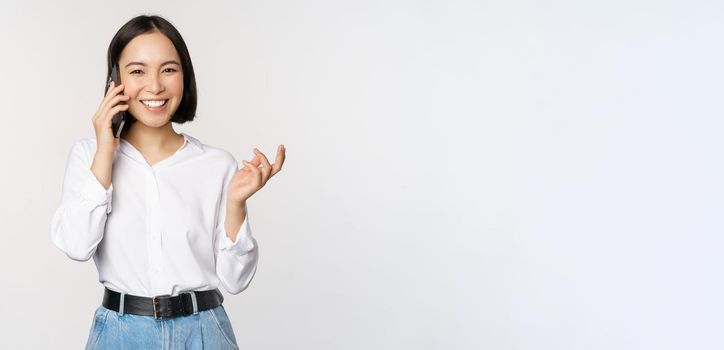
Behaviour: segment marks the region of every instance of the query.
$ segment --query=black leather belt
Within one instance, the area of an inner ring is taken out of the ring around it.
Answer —
[[[211,309],[222,304],[224,299],[222,293],[217,289],[212,290],[188,292],[180,294],[176,296],[165,295],[153,297],[144,297],[125,294],[123,301],[123,313],[147,316],[152,316],[158,320],[165,320],[177,317],[192,315],[196,311],[201,311]],[[121,293],[110,290],[106,286],[102,304],[104,307],[114,311],[121,312]]]

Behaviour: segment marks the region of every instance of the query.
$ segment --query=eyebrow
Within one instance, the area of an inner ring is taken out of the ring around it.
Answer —
[[[145,67],[146,65],[145,63],[141,62],[130,62],[123,68],[126,68],[132,65],[140,65]],[[164,62],[160,65],[163,66],[169,64],[174,64],[179,65],[181,64],[174,60],[169,60]]]

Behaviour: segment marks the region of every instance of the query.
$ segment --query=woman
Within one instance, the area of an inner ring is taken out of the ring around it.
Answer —
[[[97,138],[82,138],[72,146],[67,162],[60,205],[51,221],[51,237],[55,245],[73,260],[86,261],[93,257],[99,273],[99,280],[105,287],[102,303],[96,310],[86,349],[150,349],[154,348],[217,349],[238,349],[234,333],[222,303],[224,298],[217,288],[221,284],[230,294],[238,294],[248,286],[256,271],[258,256],[257,242],[251,234],[246,205],[247,200],[281,169],[285,156],[284,146],[279,144],[274,165],[255,147],[252,161],[243,160],[242,170],[230,152],[204,144],[188,134],[175,132],[171,122],[184,123],[195,119],[196,91],[194,72],[186,45],[178,32],[169,22],[158,16],[137,16],[124,25],[111,41],[108,51],[108,73],[117,64],[121,85],[111,83],[92,121]],[[112,116],[125,111],[126,121],[117,139],[112,132]]]

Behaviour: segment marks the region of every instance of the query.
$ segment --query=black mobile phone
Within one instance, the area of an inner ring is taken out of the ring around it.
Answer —
[[[121,111],[113,116],[112,121],[112,132],[115,138],[119,138],[122,129],[125,123],[125,111]],[[113,67],[109,78],[106,85],[106,94],[110,86],[110,82],[113,81],[115,85],[113,86],[117,86],[121,83],[118,69],[118,65],[116,63]]]

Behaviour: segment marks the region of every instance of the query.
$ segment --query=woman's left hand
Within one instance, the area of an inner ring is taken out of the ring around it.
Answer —
[[[242,169],[238,170],[233,177],[230,183],[227,198],[227,203],[240,205],[265,185],[269,179],[281,170],[285,159],[285,147],[282,145],[278,145],[277,152],[274,164],[270,164],[266,156],[256,148],[254,148],[255,157],[250,161],[242,160],[244,165]]]

